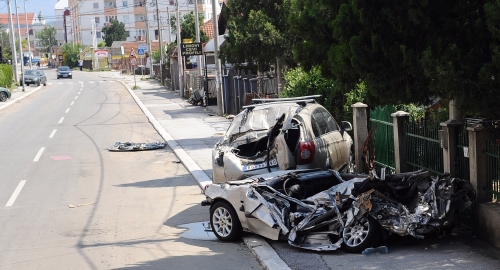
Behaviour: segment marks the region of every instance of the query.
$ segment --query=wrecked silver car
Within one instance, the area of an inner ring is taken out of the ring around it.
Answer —
[[[476,193],[468,181],[448,176],[432,177],[425,171],[387,175],[382,180],[374,174],[368,175],[359,175],[339,172],[332,170],[295,170],[277,172],[251,177],[244,180],[208,185],[204,192],[207,198],[201,205],[210,205],[210,221],[213,232],[221,241],[231,241],[239,238],[242,231],[252,232],[273,240],[284,239],[291,245],[301,248],[319,251],[335,250],[341,247],[348,252],[360,252],[367,248],[375,246],[389,234],[408,235],[421,238],[426,234],[451,229],[457,223],[459,215],[470,209]]]
[[[251,176],[279,170],[306,169],[313,169],[317,168],[352,171],[354,166],[353,162],[352,139],[346,131],[351,131],[352,125],[348,122],[341,122],[340,126],[326,109],[314,100],[317,96],[309,96],[305,97],[257,100],[252,102],[266,102],[243,107],[246,108],[235,117],[224,136],[214,147],[212,153],[213,183],[222,183],[228,181],[241,180]]]

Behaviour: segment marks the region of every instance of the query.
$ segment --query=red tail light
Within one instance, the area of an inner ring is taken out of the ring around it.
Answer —
[[[299,149],[299,153],[298,164],[301,165],[310,163],[314,160],[315,152],[315,146],[314,141],[309,141],[311,142],[300,142]]]

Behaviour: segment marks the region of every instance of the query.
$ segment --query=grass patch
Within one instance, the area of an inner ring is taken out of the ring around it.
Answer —
[[[140,87],[136,85],[132,87],[133,90],[137,90],[141,88]]]

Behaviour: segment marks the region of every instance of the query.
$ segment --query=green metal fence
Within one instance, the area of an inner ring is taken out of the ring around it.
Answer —
[[[485,153],[487,157],[486,163],[487,173],[487,185],[486,189],[491,193],[491,199],[495,201],[500,201],[500,127],[492,130],[487,138],[486,143],[486,151]]]
[[[395,173],[395,163],[394,140],[394,131],[393,120],[391,114],[397,110],[394,106],[386,106],[384,107],[378,107],[370,111],[370,116],[369,125],[370,131],[376,124],[377,126],[371,141],[372,145],[375,145],[375,166],[390,168],[388,173]]]
[[[462,127],[458,127],[456,134],[456,142],[457,146],[454,163],[455,167],[455,176],[459,178],[464,179],[470,180],[470,166],[468,154],[466,158],[466,153],[468,153],[469,137],[468,135],[467,126],[463,125]]]
[[[439,136],[440,124],[436,122],[432,123],[428,123],[428,121],[424,119],[423,121],[416,121],[410,120],[405,125],[406,151],[406,162],[410,170],[417,170],[422,169],[427,170],[432,174],[439,175],[443,175],[444,164],[443,159],[443,152],[440,146]]]

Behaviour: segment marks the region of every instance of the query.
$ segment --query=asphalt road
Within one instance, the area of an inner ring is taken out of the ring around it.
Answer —
[[[162,140],[123,86],[117,82],[100,78],[96,73],[74,72],[74,79],[56,79],[54,70],[46,70],[50,84],[30,96],[0,111],[0,269],[236,269],[261,269],[259,264],[243,243],[228,243],[181,236],[187,230],[180,225],[208,220],[208,212],[198,204],[204,197],[193,179],[168,148],[141,152],[110,152],[106,149],[118,141],[151,142]]]

